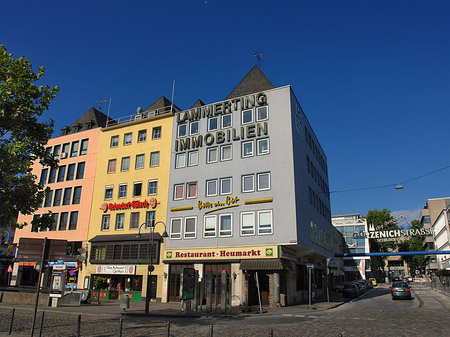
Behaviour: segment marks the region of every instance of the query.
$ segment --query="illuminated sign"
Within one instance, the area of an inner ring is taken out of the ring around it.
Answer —
[[[220,260],[249,259],[274,258],[278,258],[278,251],[277,246],[266,246],[264,247],[250,247],[216,248],[192,249],[193,250],[186,249],[166,250],[164,255],[166,260],[203,260],[207,259]]]
[[[122,210],[129,209],[142,208],[146,208],[153,207],[151,208],[155,209],[158,203],[156,198],[152,198],[148,201],[146,200],[142,201],[134,200],[136,201],[117,203],[103,203],[100,208],[103,212],[107,212],[109,210],[113,211],[114,210]]]

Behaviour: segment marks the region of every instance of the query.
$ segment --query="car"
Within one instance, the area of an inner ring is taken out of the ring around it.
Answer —
[[[376,286],[377,284],[377,282],[375,278],[369,278],[369,281],[371,281],[373,286]]]
[[[345,284],[344,286],[343,293],[344,297],[357,297],[360,295],[360,291],[357,285],[355,284]]]
[[[391,288],[391,293],[392,299],[398,299],[402,298],[407,299],[412,299],[411,294],[411,290],[408,284],[404,282],[393,282]]]
[[[372,289],[373,287],[373,286],[372,282],[368,280],[364,280],[366,285],[367,290],[368,289]]]
[[[398,276],[394,276],[392,280],[392,282],[401,282],[401,278]]]
[[[366,290],[367,288],[366,284],[364,280],[358,280],[354,281],[361,285],[361,290]]]
[[[343,282],[341,283],[336,285],[334,290],[337,292],[342,292],[344,290],[344,286],[346,283],[347,282]]]

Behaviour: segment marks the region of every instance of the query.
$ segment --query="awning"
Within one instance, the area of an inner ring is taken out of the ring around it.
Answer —
[[[254,271],[263,270],[294,270],[291,262],[287,260],[281,259],[256,259],[254,260],[241,260],[240,267],[241,270],[256,270]]]
[[[148,242],[151,238],[151,234],[149,233],[141,233],[139,238],[137,234],[129,234],[107,235],[98,235],[89,240],[89,242],[95,243],[104,242],[113,242],[136,241],[146,241]],[[158,233],[153,233],[153,240],[156,240],[161,241],[162,239],[161,235]]]

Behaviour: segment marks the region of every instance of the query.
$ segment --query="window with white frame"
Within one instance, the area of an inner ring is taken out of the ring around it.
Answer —
[[[104,231],[105,231],[109,230],[110,222],[110,215],[103,215],[102,218],[101,230]]]
[[[139,130],[138,133],[138,137],[137,141],[139,142],[143,142],[146,141],[147,131],[148,130]]]
[[[252,174],[248,174],[250,175],[243,175],[242,178],[242,192],[253,192],[255,191],[254,180],[254,175]]]
[[[146,228],[153,227],[155,226],[156,212],[154,211],[147,211],[146,214]]]
[[[79,143],[78,141],[74,141],[73,143],[72,141],[71,148],[70,157],[76,157],[78,155]]]
[[[108,173],[115,173],[116,171],[116,166],[117,160],[115,159],[112,159],[108,160],[107,174]]]
[[[258,222],[258,234],[261,235],[266,235],[271,234],[273,233],[272,214],[272,210],[265,210],[263,211],[259,211],[257,212]]]
[[[185,220],[184,237],[185,239],[196,238],[196,229],[197,217],[186,217]]]
[[[142,194],[142,182],[134,182],[133,185],[133,197],[141,196]]]
[[[138,212],[132,212],[130,215],[130,223],[129,228],[132,229],[137,229],[139,227],[139,223],[140,213]]]
[[[160,152],[158,151],[154,152],[151,152],[150,157],[150,167],[155,167],[159,166],[160,154]]]
[[[263,173],[258,173],[257,176],[257,190],[260,191],[266,190],[270,190],[270,174],[269,172],[265,172]]]
[[[187,134],[187,124],[179,124],[178,127],[178,138],[183,137],[185,137]]]
[[[232,214],[220,214],[219,217],[219,236],[232,236]]]
[[[217,179],[213,179],[211,180],[207,180],[206,183],[206,196],[208,197],[212,196],[216,196],[218,194],[217,191]]]
[[[194,135],[199,133],[199,123],[198,121],[194,121],[189,124],[190,130],[190,135]]]
[[[257,142],[257,155],[264,155],[269,154],[269,138],[264,138],[262,139],[258,139]]]
[[[218,117],[212,117],[208,119],[208,131],[213,131],[218,130],[219,127],[218,122]]]
[[[89,140],[88,139],[84,139],[81,141],[80,148],[80,156],[82,155],[86,155],[87,153],[88,148],[88,144]]]
[[[116,147],[118,147],[119,141],[119,136],[117,135],[113,136],[111,136],[111,140],[110,145],[111,148]]]
[[[109,185],[105,187],[105,195],[104,199],[107,200],[108,200],[112,199],[113,195],[113,185]]]
[[[225,114],[227,115],[222,115],[222,128],[228,128],[232,126],[232,114]]]
[[[174,200],[180,200],[184,198],[184,184],[178,184],[174,185]]]
[[[156,126],[158,127],[153,127],[152,132],[152,139],[160,139],[162,134],[162,127],[160,126]]]
[[[268,118],[268,108],[267,106],[257,107],[256,118],[256,120],[259,121],[267,120]]]
[[[126,133],[124,136],[124,145],[130,145],[132,142],[132,133]]]
[[[148,185],[148,195],[155,195],[157,194],[157,190],[158,182],[157,180],[149,180]]]
[[[230,177],[226,177],[228,178],[221,178],[220,181],[220,194],[223,195],[227,195],[232,193],[232,178]]]
[[[242,115],[241,124],[248,124],[253,122],[253,110],[251,109],[247,110],[243,110],[242,112]]]
[[[188,153],[188,166],[197,166],[198,164],[198,157],[199,153],[198,150],[196,150]]]
[[[120,213],[116,214],[116,220],[115,229],[118,230],[123,230],[124,226],[124,220],[125,216],[124,213]]]
[[[218,162],[218,149],[217,147],[207,148],[207,163],[213,163]]]
[[[140,169],[144,168],[145,158],[145,154],[139,154],[137,155],[136,156],[135,169]]]
[[[170,239],[181,239],[181,225],[182,219],[180,218],[173,218],[171,219],[170,232]]]
[[[230,144],[226,145],[221,146],[221,161],[225,161],[233,159],[232,158],[232,145]]]
[[[176,154],[176,168],[184,168],[186,165],[186,153],[180,153]]]
[[[121,160],[121,171],[127,171],[129,170],[130,162],[130,157],[123,157]]]
[[[243,212],[239,215],[241,215],[241,222],[240,227],[242,236],[253,235],[255,234],[255,213],[253,212]]]
[[[254,142],[252,141],[244,141],[246,142],[242,142],[242,152],[241,156],[244,158],[253,156],[254,154]]]
[[[215,215],[205,215],[204,218],[204,236],[205,238],[212,237],[216,237],[216,230],[217,216]]]
[[[197,182],[190,182],[188,183],[187,184],[187,188],[186,186],[187,192],[187,198],[196,198],[197,196]]]
[[[119,185],[118,198],[126,198],[127,192],[127,184],[121,184]]]

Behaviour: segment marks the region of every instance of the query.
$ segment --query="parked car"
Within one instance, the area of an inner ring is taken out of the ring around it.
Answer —
[[[360,295],[360,291],[357,285],[355,284],[345,284],[344,287],[343,291],[343,295],[346,297],[357,297]]]
[[[367,280],[364,281],[367,289],[372,289],[373,287],[373,285],[371,281]]]
[[[361,289],[364,290],[368,289],[367,288],[366,284],[364,280],[357,280],[356,282],[360,284],[361,285]]]
[[[334,290],[337,292],[342,292],[344,290],[344,286],[346,283],[347,282],[343,282],[341,283],[337,285],[336,285]]]
[[[371,281],[373,286],[376,286],[377,284],[377,282],[375,278],[369,278],[369,281]]]
[[[394,282],[391,287],[391,293],[392,299],[396,299],[400,298],[411,299],[411,292],[410,288],[408,284],[404,282]]]
[[[392,282],[401,282],[401,278],[398,276],[394,276],[392,280]]]

